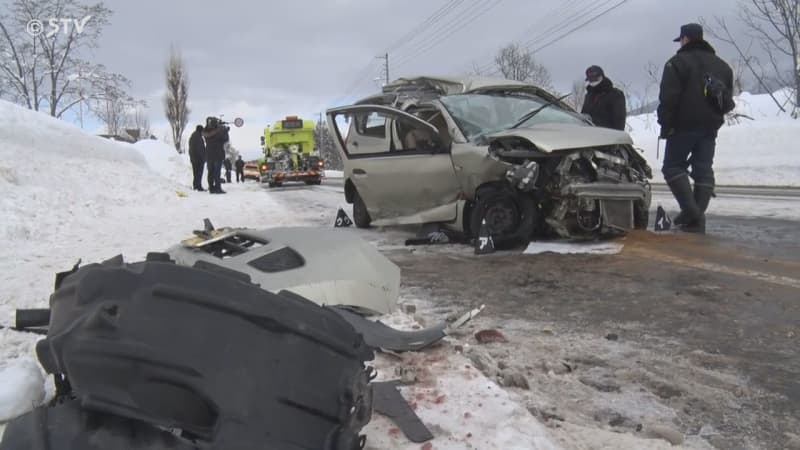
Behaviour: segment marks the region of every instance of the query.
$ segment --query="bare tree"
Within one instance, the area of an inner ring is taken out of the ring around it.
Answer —
[[[531,83],[549,91],[553,90],[551,75],[546,67],[535,60],[532,53],[527,49],[521,48],[517,43],[512,43],[500,49],[495,59],[495,65],[502,76],[509,79]]]
[[[575,80],[572,84],[571,90],[571,94],[566,101],[577,111],[581,111],[585,98],[586,92],[586,88],[584,80]]]
[[[139,136],[139,140],[150,139],[151,135],[152,135],[147,110],[147,105],[145,101],[142,100],[137,102],[132,111],[129,115],[128,126],[138,131]]]
[[[342,170],[343,166],[341,156],[336,148],[334,140],[329,130],[325,121],[321,121],[316,124],[314,130],[315,146],[324,162],[326,168],[334,170]]]
[[[172,47],[170,51],[169,59],[165,69],[166,77],[167,91],[164,98],[164,103],[166,116],[172,130],[172,137],[175,148],[178,153],[181,153],[181,147],[182,137],[188,121],[189,110],[187,106],[188,90],[188,77],[182,57],[179,51]]]
[[[97,47],[103,29],[109,22],[111,11],[101,3],[85,5],[76,0],[13,0],[6,14],[0,15],[0,52],[8,56],[0,60],[0,78],[7,89],[5,97],[37,111],[45,109],[54,117],[60,117],[75,106],[98,96],[104,95],[106,86],[120,81],[118,76],[106,72],[104,67],[81,58],[81,54]],[[84,84],[88,84],[94,89],[85,89]]]
[[[120,135],[129,122],[130,111],[136,103],[134,99],[127,94],[125,90],[113,84],[104,87],[102,92],[93,95],[91,101],[88,102],[89,109],[106,127],[106,132],[111,135]],[[123,79],[118,81],[126,87],[131,84],[128,80]]]
[[[478,64],[474,62],[473,62],[471,68],[468,73],[470,75],[482,77],[480,76],[488,76],[490,71]]]
[[[748,28],[754,38],[758,40],[769,59],[774,72],[784,86],[791,86],[794,91],[794,106],[793,117],[797,118],[800,114],[800,0],[750,0],[740,5],[740,18]],[[783,75],[787,72],[791,73],[787,80]]]

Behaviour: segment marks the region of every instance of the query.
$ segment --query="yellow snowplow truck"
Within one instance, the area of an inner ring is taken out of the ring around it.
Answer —
[[[295,116],[288,116],[284,119],[277,121],[270,127],[264,128],[264,134],[261,138],[261,144],[266,158],[260,167],[261,183],[266,184],[271,188],[280,186],[285,182],[304,182],[309,185],[319,185],[324,177],[324,162],[315,148],[314,131],[315,123],[310,120],[304,120]]]

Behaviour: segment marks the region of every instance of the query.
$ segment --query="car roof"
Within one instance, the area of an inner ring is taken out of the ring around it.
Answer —
[[[513,80],[495,77],[486,77],[474,76],[462,77],[430,76],[422,75],[424,76],[401,77],[384,86],[383,92],[391,92],[395,90],[399,87],[413,85],[426,85],[438,87],[445,91],[441,94],[450,94],[467,92],[476,89],[480,89],[489,87],[512,86],[529,86],[530,84]]]

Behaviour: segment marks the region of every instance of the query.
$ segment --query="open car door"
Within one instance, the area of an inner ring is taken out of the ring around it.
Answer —
[[[436,127],[412,115],[393,107],[376,105],[353,105],[327,110],[328,124],[343,157],[346,178],[352,182],[363,201],[375,225],[390,225],[435,222],[455,221],[460,188],[451,159],[450,148],[446,146]]]

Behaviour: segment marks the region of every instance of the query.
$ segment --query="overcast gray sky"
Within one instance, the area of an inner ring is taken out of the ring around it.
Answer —
[[[229,0],[217,2],[178,0],[105,0],[106,6],[115,11],[95,55],[98,61],[133,80],[133,95],[146,100],[150,106],[150,118],[162,137],[166,128],[161,103],[164,82],[163,69],[171,43],[183,51],[190,79],[190,129],[209,115],[224,114],[226,118],[243,117],[246,125],[232,134],[233,145],[252,154],[264,126],[288,114],[307,116],[377,90],[382,61],[376,58],[449,0],[338,0],[266,1]],[[619,0],[453,0],[452,8],[436,22],[413,38],[405,39],[389,52],[390,78],[417,73],[458,74],[468,71],[472,64],[487,65],[498,48],[512,41],[529,42],[535,49]],[[733,0],[632,0],[535,55],[550,69],[556,88],[567,91],[573,80],[580,79],[587,65],[600,64],[612,80],[628,83],[634,89],[641,89],[646,78],[644,67],[650,60],[659,66],[678,49],[672,40],[678,33],[680,24],[717,15],[735,19],[737,3]],[[720,47],[720,53],[732,59],[731,49]],[[357,86],[348,98],[344,96],[355,81]],[[555,27],[571,17],[568,26]]]

